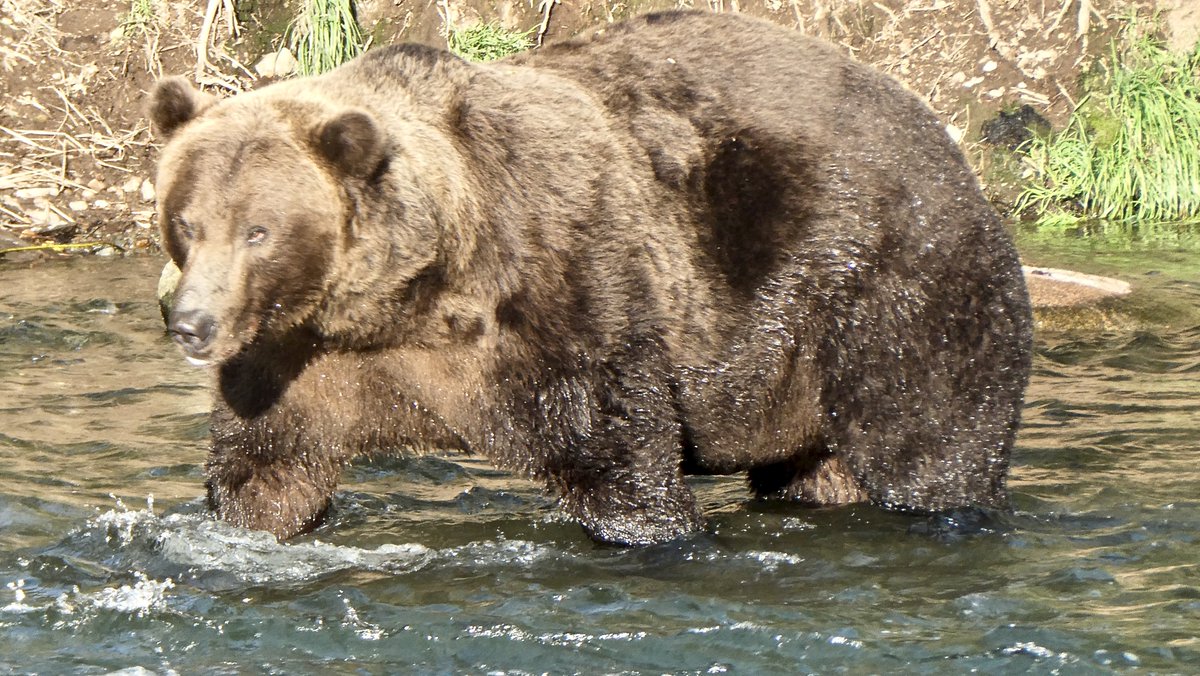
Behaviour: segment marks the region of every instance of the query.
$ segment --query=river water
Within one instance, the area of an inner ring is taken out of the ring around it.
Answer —
[[[330,522],[313,534],[285,544],[207,518],[201,500],[209,398],[204,371],[188,367],[164,337],[153,295],[160,260],[146,258],[0,263],[0,672],[73,673],[801,673],[1105,673],[1110,672],[1195,673],[1200,667],[1200,319],[1200,270],[1195,253],[1170,244],[1099,251],[1085,243],[1041,255],[1036,241],[1025,247],[1032,263],[1066,263],[1131,280],[1139,290],[1080,329],[1040,328],[1034,374],[1012,474],[1013,510],[912,517],[861,506],[816,510],[748,501],[739,478],[701,479],[694,483],[711,521],[709,533],[682,543],[630,550],[593,545],[535,486],[467,457],[394,459],[360,463],[348,470]]]

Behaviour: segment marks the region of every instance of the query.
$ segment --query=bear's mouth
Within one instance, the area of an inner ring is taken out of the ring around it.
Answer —
[[[200,367],[207,367],[222,360],[218,358],[220,351],[220,347],[216,345],[208,345],[199,350],[187,344],[185,340],[181,340],[178,336],[172,335],[184,358],[191,366]]]
[[[233,341],[232,343],[214,344],[202,350],[194,350],[186,345],[179,345],[182,354],[189,365],[197,367],[208,367],[225,362],[245,349],[245,344],[239,341]]]

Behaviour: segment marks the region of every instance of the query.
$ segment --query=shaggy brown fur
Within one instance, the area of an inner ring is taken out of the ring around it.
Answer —
[[[218,383],[208,475],[211,505],[227,520],[287,537],[313,527],[329,503],[342,467],[360,453],[411,447],[481,450],[499,465],[546,482],[595,539],[630,544],[660,542],[698,530],[703,519],[683,475],[747,471],[754,492],[822,505],[867,500],[893,508],[921,510],[1005,503],[1005,478],[1030,363],[1030,317],[1017,255],[960,154],[926,106],[891,80],[849,60],[827,45],[733,14],[667,13],[641,17],[602,33],[489,65],[469,64],[443,51],[414,46],[381,48],[325,76],[280,83],[218,103],[169,78],[154,91],[150,115],[159,133],[170,139],[159,166],[160,214],[167,249],[183,271],[169,327],[191,360],[217,364]]]

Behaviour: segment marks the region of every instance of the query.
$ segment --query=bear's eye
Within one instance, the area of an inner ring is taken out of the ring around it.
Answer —
[[[267,238],[268,232],[264,227],[253,227],[248,233],[246,239],[247,243],[252,244],[260,244]]]
[[[175,219],[177,231],[182,238],[189,240],[195,239],[195,228],[192,223],[191,223],[181,216]]]

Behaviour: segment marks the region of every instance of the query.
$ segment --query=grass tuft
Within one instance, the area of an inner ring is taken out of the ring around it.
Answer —
[[[1035,173],[1034,181],[1024,190],[1018,202],[1018,209],[1033,208],[1044,214],[1038,223],[1053,229],[1084,217],[1116,222],[1164,223],[1200,221],[1200,42],[1191,53],[1172,53],[1157,39],[1147,34],[1137,35],[1136,23],[1130,22],[1124,51],[1113,45],[1110,61],[1093,91],[1077,106],[1066,129],[1050,137],[1035,137],[1028,146],[1028,160]]]
[[[498,23],[479,23],[459,29],[450,28],[447,37],[448,48],[455,54],[472,61],[491,61],[527,50],[533,46],[532,31],[521,32],[504,28]]]
[[[291,48],[297,61],[297,69],[300,75],[313,75],[326,72],[356,57],[364,51],[364,38],[354,14],[353,0],[305,0],[302,9],[289,30]]]
[[[131,0],[129,12],[124,15],[121,24],[123,38],[130,40],[136,37],[147,35],[156,30],[160,20],[159,3],[154,0]]]

